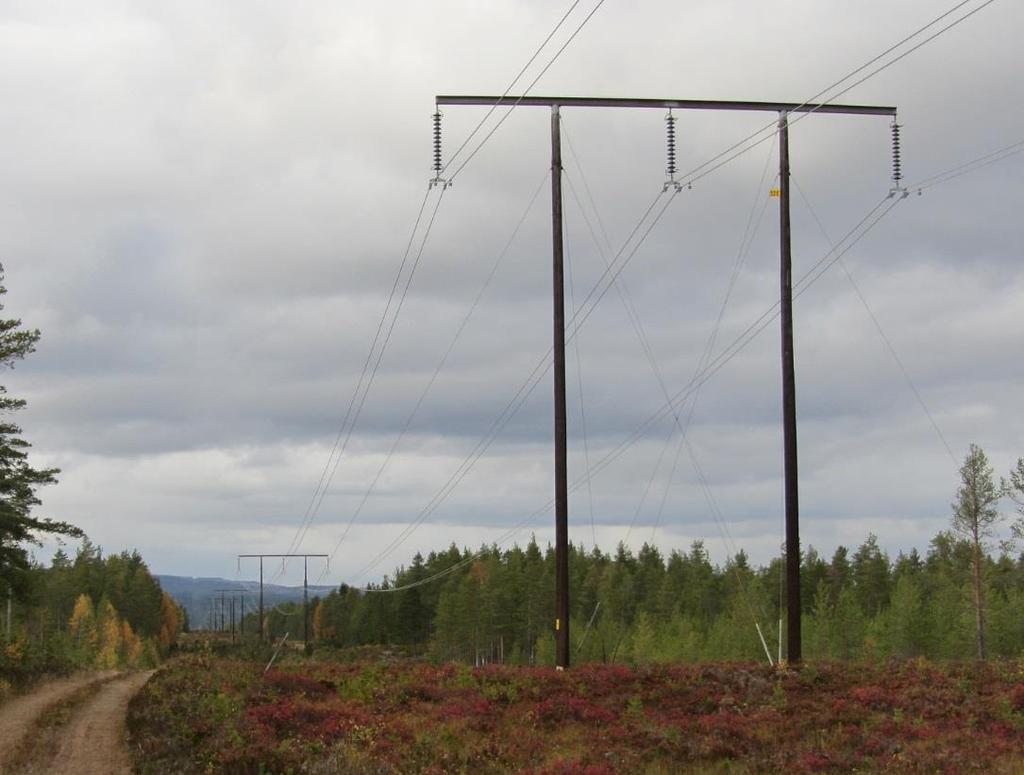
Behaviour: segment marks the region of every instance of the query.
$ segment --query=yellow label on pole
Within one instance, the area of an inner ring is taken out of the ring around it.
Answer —
[[[780,189],[778,188],[773,188],[771,189],[770,190],[770,197],[774,197],[775,198],[780,197],[781,193]]]
[[[555,624],[555,628],[557,632],[560,628],[560,619],[556,617]]]

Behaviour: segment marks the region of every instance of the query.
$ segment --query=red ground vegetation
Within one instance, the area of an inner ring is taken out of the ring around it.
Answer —
[[[310,661],[291,663],[264,676],[260,665],[245,661],[191,655],[165,667],[133,702],[129,720],[141,771],[288,772],[532,772],[536,773],[749,772],[1024,772],[1024,673],[1020,662],[970,663],[889,662],[880,664],[808,664],[798,671],[737,664],[703,664],[639,667],[587,664],[562,673],[540,668],[440,666],[420,662],[342,664]]]

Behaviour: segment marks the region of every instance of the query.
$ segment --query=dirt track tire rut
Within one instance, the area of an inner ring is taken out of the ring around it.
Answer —
[[[128,703],[155,671],[121,673],[111,670],[57,680],[44,684],[31,693],[0,706],[0,775],[12,775],[16,772],[66,774],[131,773],[131,762],[126,743],[125,719]],[[40,749],[26,751],[44,716],[62,703],[76,703],[75,694],[80,696],[84,689],[95,693],[79,707],[75,707],[67,724],[56,728],[61,741],[55,755]]]
[[[116,674],[115,670],[79,675],[53,681],[44,684],[28,695],[18,697],[0,707],[0,773],[8,772],[3,762],[10,761],[34,727],[39,718],[50,708],[90,685],[111,679]]]
[[[55,775],[69,775],[101,773],[132,773],[131,761],[126,742],[125,718],[129,701],[152,676],[153,671],[126,674],[102,687],[97,695],[76,712],[64,732],[62,746],[46,770]]]

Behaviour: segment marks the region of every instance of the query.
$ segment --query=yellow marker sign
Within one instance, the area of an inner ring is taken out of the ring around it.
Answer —
[[[770,188],[770,197],[776,197],[774,198],[780,197],[781,191],[780,193],[780,189],[776,188],[772,188],[771,190]]]
[[[555,623],[555,628],[557,632],[560,628],[560,619],[556,618]]]

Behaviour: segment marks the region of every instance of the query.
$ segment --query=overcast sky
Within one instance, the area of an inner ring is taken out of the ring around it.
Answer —
[[[445,190],[426,244],[422,222],[408,260],[420,259],[390,339],[336,472],[332,453],[432,175],[430,120],[436,94],[501,94],[570,5],[535,2],[45,2],[0,2],[0,253],[8,289],[5,312],[42,331],[38,352],[3,378],[10,392],[30,402],[20,416],[36,465],[61,467],[60,485],[44,490],[41,514],[78,524],[108,552],[137,547],[157,573],[234,577],[237,554],[291,549],[326,468],[331,481],[300,550],[335,554],[325,583],[373,581],[419,552],[496,540],[553,540],[550,374],[546,375],[473,469],[394,551],[359,575],[433,501],[551,346],[550,199],[548,184],[550,121],[544,108],[520,107],[500,126]],[[959,463],[971,442],[982,445],[1001,474],[1023,453],[1023,153],[903,199],[795,302],[802,539],[829,556],[838,543],[856,547],[872,530],[890,552],[920,547],[948,523]],[[569,347],[570,478],[580,477],[666,403],[652,362],[672,395],[686,386],[713,331],[717,354],[778,298],[777,146],[768,140],[677,194]],[[955,2],[619,2],[607,0],[530,91],[536,94],[803,102],[951,7]],[[766,563],[782,543],[779,332],[774,322],[705,383],[692,410],[687,449],[664,419],[569,499],[572,540],[612,550],[619,540],[683,548],[702,537],[718,562],[727,552],[696,473],[698,464],[736,546]],[[1001,0],[839,97],[838,102],[899,106],[906,180],[911,184],[1024,139],[1020,44],[1024,7]],[[664,110],[564,109],[567,249],[575,303],[585,298],[665,182]],[[795,276],[801,276],[881,201],[891,186],[888,118],[812,115],[791,126]],[[775,119],[773,114],[676,112],[680,174],[697,167]],[[443,111],[446,161],[485,115],[485,108],[451,107]],[[526,88],[596,4],[583,1],[512,92]],[[482,296],[405,433],[406,422],[482,288]],[[455,161],[453,170],[504,112],[499,110]],[[633,308],[652,356],[647,358],[626,307]],[[719,329],[715,324],[735,266],[738,271]],[[391,447],[396,451],[359,509]],[[441,195],[436,187],[426,200],[426,219]],[[905,368],[942,437],[908,385]],[[864,301],[899,357],[893,358]]]

